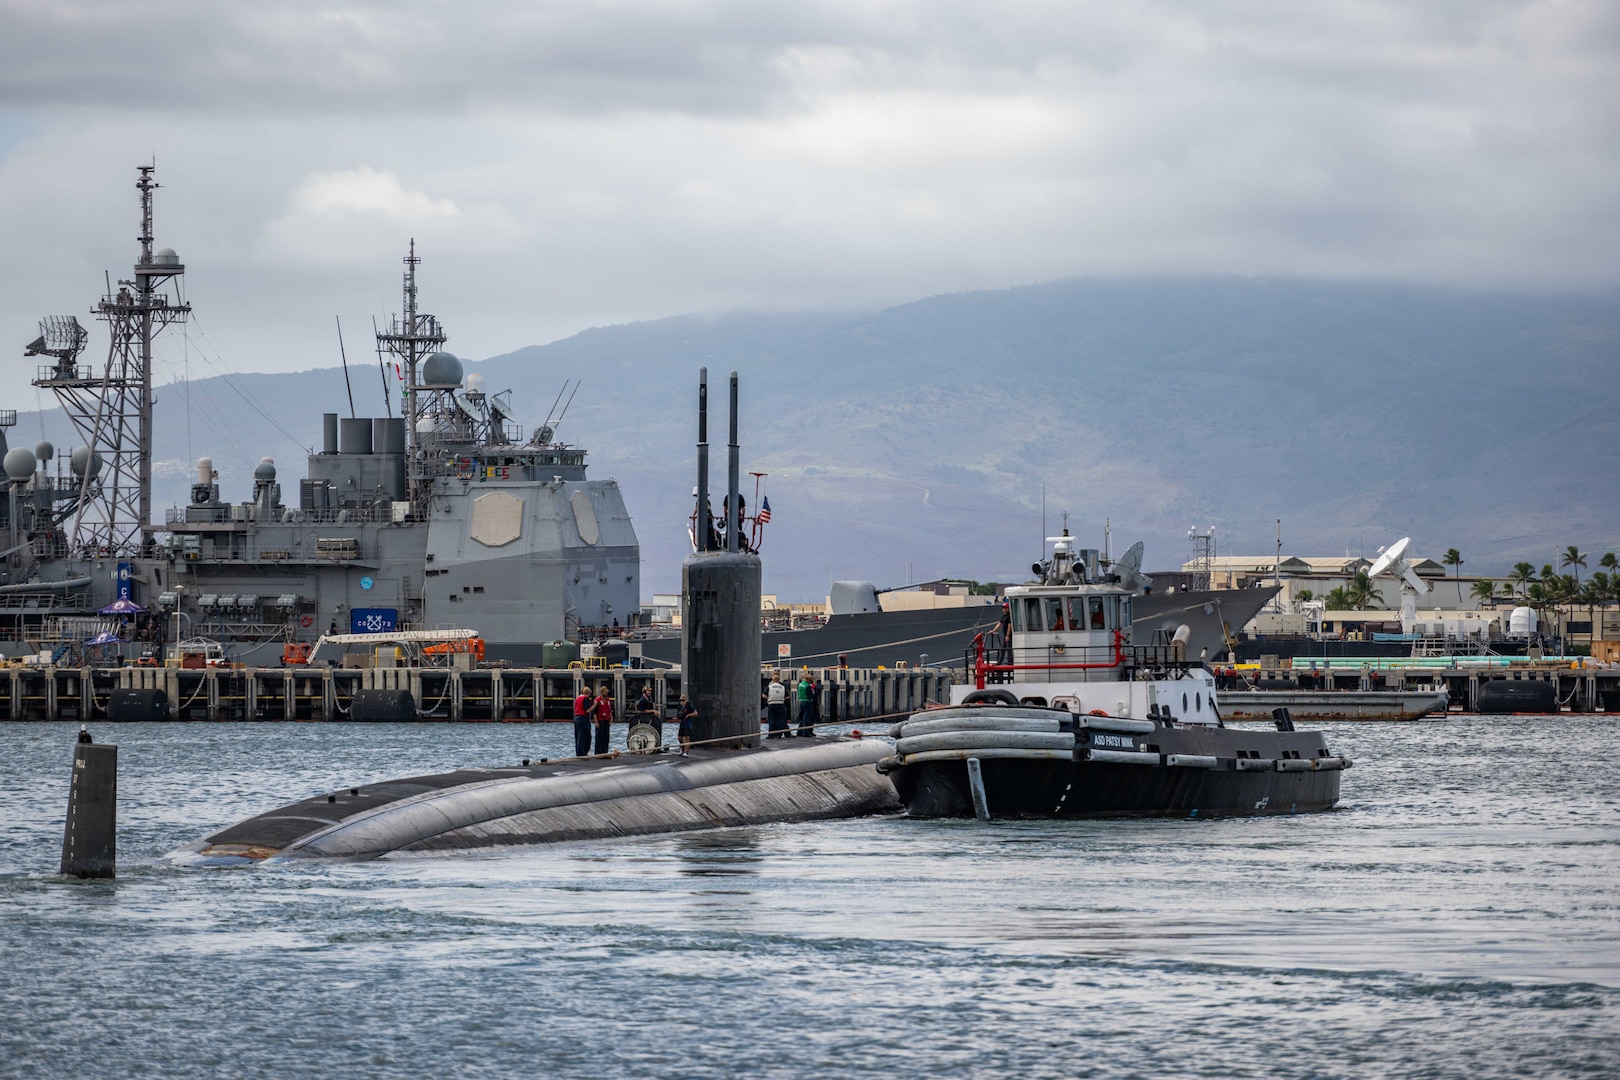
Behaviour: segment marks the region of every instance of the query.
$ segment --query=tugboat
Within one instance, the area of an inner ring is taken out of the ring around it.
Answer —
[[[891,730],[896,752],[880,762],[912,817],[1006,817],[1224,816],[1290,813],[1330,809],[1340,798],[1340,773],[1353,763],[1330,751],[1321,732],[1296,730],[1284,709],[1275,718],[1275,730],[1228,728],[1222,722],[1211,671],[1185,656],[1185,634],[1141,646],[1130,641],[1133,591],[1100,567],[1096,550],[1076,550],[1066,528],[1031,584],[1009,587],[1007,610],[1000,630],[976,636],[967,659],[974,685],[953,688],[951,705],[914,714]]]

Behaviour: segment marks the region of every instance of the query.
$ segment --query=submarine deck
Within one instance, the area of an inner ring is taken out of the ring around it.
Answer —
[[[196,866],[246,865],[273,858],[371,859],[402,852],[421,853],[544,843],[897,812],[900,807],[892,783],[874,767],[892,749],[882,740],[845,737],[732,750],[694,748],[689,757],[657,753],[541,761],[525,766],[466,770],[359,785],[306,798],[230,826],[170,855],[170,861]]]

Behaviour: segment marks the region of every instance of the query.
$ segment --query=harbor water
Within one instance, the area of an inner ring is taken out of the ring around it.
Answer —
[[[309,794],[405,775],[566,753],[567,725],[133,724],[92,730],[120,747],[119,878],[87,884],[56,878],[75,724],[0,723],[0,1076],[611,1076],[1492,1077],[1620,1075],[1620,770],[1614,766],[1612,717],[1447,717],[1422,723],[1327,725],[1330,747],[1355,759],[1339,810],[1320,815],[1216,821],[993,822],[866,819],[356,864],[290,864],[231,871],[172,870],[156,857],[214,829]]]

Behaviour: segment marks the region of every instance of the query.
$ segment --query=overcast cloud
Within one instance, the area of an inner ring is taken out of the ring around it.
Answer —
[[[82,312],[135,252],[134,165],[155,155],[160,176],[159,241],[181,251],[206,344],[238,371],[334,364],[333,314],[363,343],[368,318],[398,309],[398,261],[412,235],[423,257],[424,305],[447,321],[454,350],[475,358],[553,339],[593,324],[737,307],[873,307],[942,291],[1005,286],[1085,273],[1287,274],[1556,289],[1613,289],[1619,282],[1620,7],[1612,3],[947,3],[618,2],[343,5],[122,0],[106,3],[0,1],[0,232],[6,240],[0,319],[16,378],[33,370],[18,354],[41,314]]]

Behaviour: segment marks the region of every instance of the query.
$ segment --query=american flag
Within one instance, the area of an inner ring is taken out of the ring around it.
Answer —
[[[762,501],[761,507],[756,516],[757,523],[762,525],[766,524],[770,521],[771,513],[768,497],[765,497]]]

